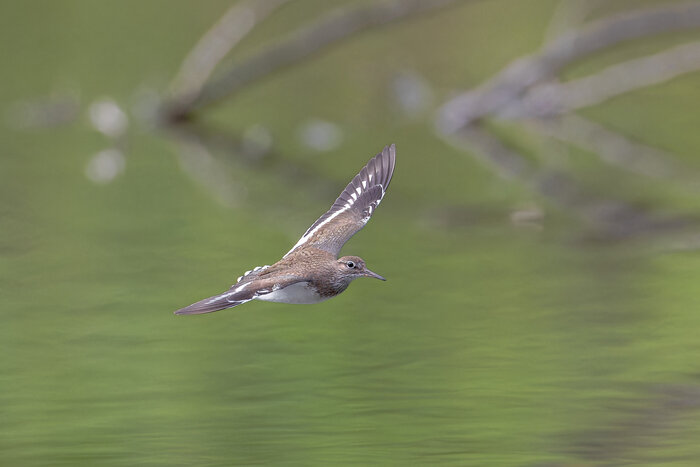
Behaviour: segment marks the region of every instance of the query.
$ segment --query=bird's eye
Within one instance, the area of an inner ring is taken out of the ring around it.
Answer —
[[[353,268],[355,267],[355,263],[353,261],[349,261],[346,263],[348,268]]]

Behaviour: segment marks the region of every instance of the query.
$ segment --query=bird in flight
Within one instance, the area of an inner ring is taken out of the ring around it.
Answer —
[[[367,268],[363,259],[356,256],[337,257],[344,244],[356,233],[364,227],[383,198],[391,180],[395,166],[395,144],[386,147],[368,162],[346,187],[328,211],[315,222],[284,257],[274,264],[255,268],[241,276],[227,291],[202,300],[176,311],[175,315],[185,315],[209,313],[236,306],[251,300],[257,300],[286,303],[307,304],[317,303],[333,297],[344,291],[352,281],[360,277],[371,277],[382,280],[386,279]]]

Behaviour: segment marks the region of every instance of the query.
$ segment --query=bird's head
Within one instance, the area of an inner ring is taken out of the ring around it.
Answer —
[[[364,260],[356,256],[345,256],[337,259],[337,267],[342,274],[354,280],[355,279],[361,277],[371,277],[385,281],[386,279],[378,274],[375,273],[366,268]]]

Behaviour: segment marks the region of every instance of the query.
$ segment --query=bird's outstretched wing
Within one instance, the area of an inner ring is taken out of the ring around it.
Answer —
[[[299,248],[311,246],[324,250],[337,255],[345,243],[356,233],[364,227],[383,198],[391,180],[395,166],[395,144],[386,147],[368,162],[346,187],[329,210],[316,221],[285,256]]]
[[[175,311],[174,314],[179,315],[184,315],[201,314],[213,312],[236,306],[254,299],[254,295],[248,293],[238,294],[232,289],[228,291],[199,301],[179,310]]]
[[[177,315],[184,315],[201,314],[213,312],[236,306],[272,292],[304,280],[304,278],[289,274],[268,274],[275,268],[266,269],[270,267],[268,266],[262,268],[258,268],[253,271],[249,271],[243,276],[227,291],[199,301],[193,304],[174,312]]]

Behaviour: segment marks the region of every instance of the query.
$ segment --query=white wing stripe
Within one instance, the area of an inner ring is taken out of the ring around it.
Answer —
[[[328,223],[340,214],[346,211],[352,207],[354,200],[349,200],[343,208],[335,212],[330,216],[318,225],[312,230],[300,238],[298,242],[283,256],[283,258],[287,256],[298,247],[302,245],[307,242],[310,237],[324,225]],[[382,189],[382,195],[377,201],[377,207],[385,195],[385,191],[384,186],[380,184],[376,185]],[[357,195],[354,192],[350,194],[355,200]],[[361,192],[360,188],[357,188],[357,192]],[[370,210],[370,218],[373,211],[374,210]],[[370,219],[368,217],[365,223]],[[371,173],[370,176],[371,179]]]
[[[212,297],[211,299],[206,302],[206,304],[210,304],[224,298],[228,300],[229,302],[228,297],[246,288],[250,283],[245,283],[247,284],[243,284],[232,291]]]
[[[300,239],[289,251],[283,258],[287,256],[299,246],[303,245],[307,240],[313,236],[313,234],[326,224],[342,213],[348,210],[351,207],[346,205],[347,206],[335,212],[322,222],[313,229],[303,236]]]
[[[248,275],[252,272],[256,272],[262,270],[263,270],[269,267],[269,265],[265,265],[263,266],[258,266],[251,270],[246,271],[243,275],[237,278],[236,283],[240,282],[240,280],[244,277]]]
[[[375,185],[380,187],[381,193],[378,199],[366,200],[369,206],[361,206],[363,212],[359,215],[363,218],[358,220],[362,223],[352,232],[343,232],[343,235],[350,234],[345,238],[332,239],[333,231],[327,234],[331,237],[319,239],[321,243],[328,243],[325,247],[333,251],[339,247],[338,243],[341,239],[343,243],[366,223],[384,196],[386,191],[383,183],[388,183],[391,179],[394,170],[395,158],[395,148],[393,144],[385,147],[382,153],[378,154],[367,163],[336,200],[330,211],[326,212],[312,229],[306,232],[297,242],[283,257],[284,258],[304,244],[319,231],[319,229],[335,219],[341,214],[356,207],[357,201],[370,189],[374,189]]]

